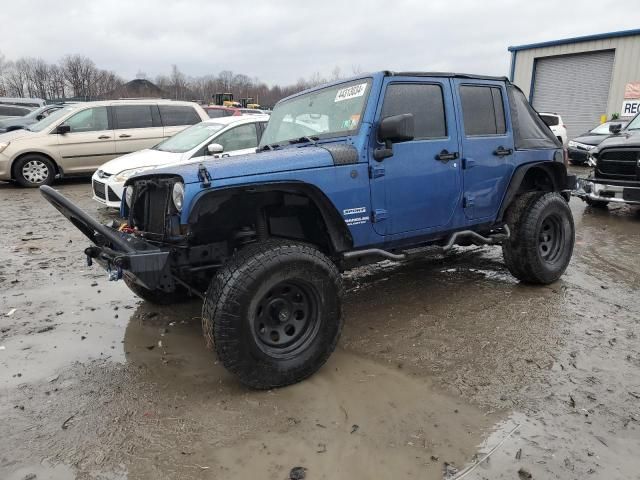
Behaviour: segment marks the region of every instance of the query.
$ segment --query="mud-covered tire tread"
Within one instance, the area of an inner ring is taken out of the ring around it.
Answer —
[[[49,158],[47,156],[35,153],[31,153],[23,156],[16,160],[12,166],[14,179],[16,183],[25,188],[37,188],[43,185],[52,185],[56,175],[56,167],[53,161]],[[49,177],[42,183],[38,183],[38,184],[30,182],[22,176],[22,166],[30,160],[38,160],[46,164],[49,170]]]
[[[511,238],[503,243],[502,247],[504,260],[507,267],[512,274],[524,283],[539,284],[548,284],[558,279],[564,272],[570,260],[573,250],[575,230],[572,216],[566,200],[557,192],[529,192],[518,197],[508,209],[505,216],[505,220],[511,231]],[[571,228],[570,235],[572,236],[569,250],[563,252],[564,264],[554,272],[550,272],[545,269],[540,260],[538,254],[537,236],[535,230],[538,220],[543,211],[556,202],[563,202],[556,204],[562,209],[566,209],[567,215]]]
[[[301,381],[315,373],[326,362],[337,345],[344,323],[341,302],[344,292],[342,279],[336,266],[327,256],[311,245],[289,240],[271,239],[266,241],[252,244],[236,252],[214,277],[205,296],[202,315],[203,331],[208,348],[213,349],[224,366],[239,379],[242,384],[254,389],[266,389],[282,387]],[[277,262],[285,263],[287,259],[305,257],[315,262],[327,272],[329,281],[336,287],[337,299],[337,319],[336,332],[314,361],[286,374],[280,371],[275,371],[273,366],[265,363],[250,369],[239,354],[238,345],[247,339],[241,338],[239,324],[241,322],[239,297],[245,293],[245,288],[258,277],[260,271]]]
[[[136,295],[144,300],[157,305],[168,305],[185,302],[190,300],[194,297],[189,296],[188,291],[179,288],[175,291],[170,293],[158,290],[150,290],[138,284],[125,273],[122,278],[127,287]]]

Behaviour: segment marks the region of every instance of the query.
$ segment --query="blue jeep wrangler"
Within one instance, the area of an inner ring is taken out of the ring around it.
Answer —
[[[308,90],[282,100],[275,107],[256,154],[224,158],[203,158],[201,163],[177,165],[143,173],[128,179],[121,215],[128,220],[120,226],[103,226],[50,187],[41,187],[42,194],[94,243],[85,250],[89,263],[93,259],[109,270],[112,279],[122,278],[134,293],[150,302],[169,303],[199,296],[203,301],[203,331],[208,345],[215,349],[221,362],[246,385],[260,389],[284,386],[302,380],[317,371],[335,349],[343,324],[341,271],[363,261],[407,258],[427,245],[449,249],[455,244],[501,244],[508,269],[523,282],[545,285],[560,278],[572,256],[575,226],[567,203],[576,178],[567,174],[564,150],[518,88],[504,78],[455,74],[383,71]]]

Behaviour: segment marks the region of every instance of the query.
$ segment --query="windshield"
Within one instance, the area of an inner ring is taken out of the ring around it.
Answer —
[[[638,114],[630,121],[626,129],[627,130],[636,130],[640,129],[640,114]]]
[[[44,130],[56,123],[57,121],[70,112],[76,109],[78,107],[69,106],[56,111],[40,121],[33,124],[28,127],[28,130],[35,132],[39,132]]]
[[[184,153],[196,147],[224,128],[224,124],[208,122],[203,122],[192,126],[184,130],[156,145],[153,149],[166,152],[177,153]]]
[[[339,135],[349,135],[354,133],[358,130],[370,88],[371,79],[360,79],[350,82],[328,87],[299,96],[277,104],[273,111],[259,146],[278,144],[307,136],[327,137]]]

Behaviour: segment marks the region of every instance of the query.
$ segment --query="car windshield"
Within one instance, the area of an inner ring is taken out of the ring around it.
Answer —
[[[73,106],[69,106],[56,111],[40,121],[33,124],[28,127],[28,130],[35,132],[39,132],[46,129],[54,124],[70,112],[74,111],[77,107]]]
[[[203,122],[192,126],[184,130],[156,145],[153,149],[166,152],[177,153],[184,153],[196,147],[223,129],[227,125],[210,122]]]
[[[353,134],[358,130],[370,88],[371,79],[360,79],[350,82],[328,87],[301,95],[277,104],[273,111],[259,146],[278,144],[303,137],[327,137]]]
[[[631,120],[626,128],[626,130],[636,130],[640,129],[640,114],[638,114]]]

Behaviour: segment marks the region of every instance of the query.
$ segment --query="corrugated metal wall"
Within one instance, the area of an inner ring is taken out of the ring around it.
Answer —
[[[558,45],[517,51],[516,56],[514,74],[514,82],[529,96],[533,71],[534,59],[551,56],[579,53],[602,50],[615,50],[615,55],[613,71],[606,112],[601,112],[609,116],[614,113],[619,113],[623,102],[625,84],[629,82],[640,81],[640,35],[621,37]]]

